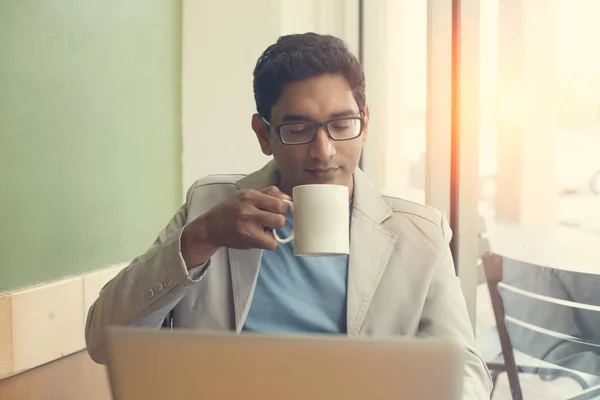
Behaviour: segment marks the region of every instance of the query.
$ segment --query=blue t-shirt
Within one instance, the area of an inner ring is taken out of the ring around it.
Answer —
[[[275,333],[346,333],[346,307],[348,264],[348,256],[308,257],[295,257],[293,242],[280,244],[275,251],[264,251],[254,294],[243,330],[248,331]],[[278,231],[281,237],[288,237],[293,227],[293,216],[288,212],[285,227]]]

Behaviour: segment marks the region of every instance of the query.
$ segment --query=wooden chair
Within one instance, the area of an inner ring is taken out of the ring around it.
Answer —
[[[542,359],[536,358],[524,352],[516,351],[513,347],[507,323],[519,324],[519,328],[531,330],[536,334],[543,335],[548,335],[551,339],[559,342],[572,341],[580,345],[586,345],[599,350],[598,357],[600,357],[600,343],[539,327],[529,321],[522,321],[511,316],[514,310],[506,310],[504,300],[501,294],[501,290],[517,298],[521,295],[524,304],[530,299],[556,304],[560,306],[578,307],[578,305],[559,298],[554,298],[546,294],[533,293],[513,285],[504,279],[504,260],[514,261],[492,253],[487,253],[482,256],[484,269],[497,328],[497,334],[500,344],[500,354],[487,362],[495,386],[499,374],[506,372],[513,400],[523,400],[523,395],[519,379],[519,373],[538,374],[542,380],[552,380],[559,377],[565,377],[575,380],[581,387],[583,391],[567,400],[583,400],[600,398],[600,377],[560,366]],[[582,305],[587,310],[591,309],[589,305]],[[600,305],[596,309],[600,313]]]

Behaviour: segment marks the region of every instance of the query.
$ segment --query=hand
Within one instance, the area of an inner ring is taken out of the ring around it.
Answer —
[[[205,262],[221,247],[241,249],[259,248],[269,250],[275,250],[278,244],[269,228],[282,228],[285,224],[285,215],[288,211],[289,207],[282,199],[292,200],[275,186],[271,186],[259,191],[253,190],[241,190],[190,223],[184,230],[182,237],[182,253],[188,267],[192,268]]]

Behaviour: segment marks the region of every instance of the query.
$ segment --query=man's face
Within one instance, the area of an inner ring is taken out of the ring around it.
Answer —
[[[292,122],[321,122],[346,116],[351,117],[360,116],[360,111],[347,82],[343,76],[327,74],[294,82],[286,86],[271,111],[270,130],[257,113],[253,117],[252,126],[259,140],[263,153],[274,156],[281,176],[280,188],[289,195],[294,186],[306,184],[335,184],[348,186],[351,196],[353,191],[353,174],[358,164],[362,149],[366,141],[367,126],[365,122],[361,136],[351,140],[335,141],[331,139],[323,128],[319,128],[313,140],[309,143],[294,145],[284,144],[275,131],[275,127]],[[368,109],[364,109],[365,115],[368,121]]]

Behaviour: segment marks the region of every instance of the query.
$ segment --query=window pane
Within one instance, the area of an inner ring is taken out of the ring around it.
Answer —
[[[596,51],[600,28],[596,19],[600,12],[600,2],[594,0],[481,0],[480,207],[480,254],[490,251],[500,257],[482,256],[479,274],[477,324],[478,343],[486,361],[504,365],[509,372],[514,369],[500,348],[500,340],[509,339],[516,365],[522,371],[515,376],[525,398],[546,399],[564,399],[582,392],[586,386],[600,385],[600,52]],[[499,373],[494,399],[512,399],[508,373]]]
[[[364,62],[367,87],[367,102],[372,110],[369,125],[369,134],[363,167],[384,193],[423,203],[425,199],[425,154],[426,134],[425,127],[427,55],[427,2],[422,0],[400,0],[391,2],[365,2],[364,18],[365,22],[364,35]]]

